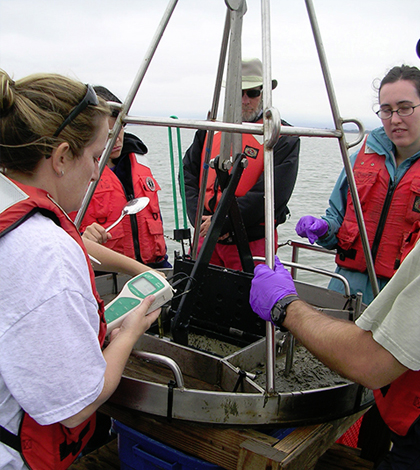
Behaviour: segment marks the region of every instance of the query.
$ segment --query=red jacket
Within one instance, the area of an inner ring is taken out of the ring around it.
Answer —
[[[149,197],[150,201],[147,207],[135,215],[125,216],[121,222],[111,230],[112,238],[106,243],[106,247],[147,264],[161,262],[166,254],[166,246],[164,238],[163,227],[160,211],[157,191],[161,189],[148,167],[137,162],[135,153],[129,155],[131,166],[131,170],[134,193],[135,197]],[[106,228],[119,218],[123,209],[127,202],[127,198],[123,186],[118,178],[110,168],[106,166],[99,181],[80,227],[82,233],[88,226],[95,222]]]
[[[382,278],[391,278],[395,271],[399,267],[407,238],[412,229],[415,222],[420,220],[420,159],[413,163],[403,176],[396,186],[390,179],[386,169],[384,156],[373,153],[365,153],[365,143],[357,156],[354,166],[354,176],[364,217],[369,243],[372,253],[376,275]],[[338,244],[336,262],[339,266],[365,273],[366,263],[353,204],[349,193],[347,200],[346,213],[342,224],[337,234]]]
[[[24,412],[20,427],[19,438],[14,448],[20,452],[26,464],[33,470],[64,470],[75,460],[83,447],[87,444],[95,429],[96,418],[94,414],[78,426],[74,428],[67,428],[59,423],[45,426],[39,424]],[[0,237],[5,235],[26,220],[36,212],[40,212],[51,219],[71,236],[81,247],[86,257],[89,268],[92,291],[98,303],[98,313],[100,317],[100,325],[98,339],[102,347],[106,332],[106,324],[104,316],[104,304],[97,292],[94,280],[94,274],[86,250],[79,234],[74,224],[44,190],[21,184],[14,181],[8,180],[10,184],[10,195],[12,203],[7,209],[0,214]],[[23,192],[17,193],[17,187]],[[17,437],[9,433],[13,439]]]
[[[244,170],[235,192],[236,197],[244,196],[256,183],[263,172],[264,168],[264,160],[263,147],[256,139],[254,135],[248,134],[243,134],[242,139],[242,144],[243,152],[247,157],[248,165]],[[210,213],[214,213],[218,203],[222,195],[220,188],[216,183],[216,171],[209,167],[207,180],[205,200],[205,207]],[[220,153],[222,132],[215,132],[213,139],[212,151],[209,160],[214,159]],[[207,144],[207,135],[202,154],[202,161],[200,179],[201,180]]]
[[[285,222],[289,213],[287,205],[293,191],[297,175],[300,144],[300,139],[295,136],[281,135],[273,149],[274,201],[275,227]],[[201,181],[200,176],[202,169],[203,152],[207,132],[199,129],[195,134],[193,142],[184,155],[183,164],[187,211],[190,222],[194,225],[197,211]],[[249,241],[264,239],[265,235],[264,186],[264,174],[255,166],[255,171],[259,176],[256,182],[245,195],[236,198]],[[244,133],[242,150],[247,155],[248,165],[242,174],[241,179],[247,179],[247,186],[254,175],[249,175],[256,164],[264,159],[263,153],[262,137],[255,136],[249,138]],[[226,225],[222,230],[230,231],[230,221],[228,216]],[[210,215],[215,212],[204,209],[204,215]],[[218,151],[219,145],[213,144],[214,152]],[[282,120],[282,126],[291,126],[286,122]]]
[[[374,391],[375,400],[381,415],[387,425],[392,431],[401,436],[405,436],[411,426],[420,417],[420,371],[415,371],[409,370],[403,374],[389,385],[379,390]]]

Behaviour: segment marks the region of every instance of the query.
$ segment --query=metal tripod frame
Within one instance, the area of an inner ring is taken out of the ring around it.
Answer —
[[[312,0],[305,0],[334,120],[335,129],[319,129],[296,127],[281,127],[280,113],[272,105],[271,81],[270,6],[269,0],[261,0],[263,84],[263,124],[249,123],[241,123],[241,46],[242,20],[246,10],[246,0],[225,0],[227,12],[212,107],[207,120],[195,120],[128,116],[129,111],[178,0],[170,0],[135,79],[121,108],[109,140],[101,158],[99,170],[101,175],[123,124],[132,124],[207,130],[210,148],[215,130],[223,132],[220,156],[217,164],[220,171],[228,171],[232,163],[230,155],[239,155],[241,151],[241,134],[264,135],[265,226],[266,230],[266,263],[271,269],[274,265],[274,242],[273,147],[281,135],[335,138],[339,140],[342,157],[356,214],[370,281],[375,296],[379,291],[362,212],[348,153],[349,148],[357,145],[362,141],[364,134],[363,124],[358,119],[343,119],[340,115],[313,6]],[[266,333],[267,341],[267,393],[275,392],[274,379],[275,354],[274,347],[274,327],[267,321]],[[226,84],[226,94],[223,123],[216,121],[217,112],[228,43],[230,44]],[[80,225],[97,184],[95,181],[89,187],[75,221],[76,225]],[[343,124],[352,122],[360,129],[358,136],[351,144],[346,141]],[[203,171],[196,222],[196,233],[203,211],[204,189],[208,171]],[[193,243],[193,250],[197,245],[196,239]],[[209,150],[206,155],[208,166]]]

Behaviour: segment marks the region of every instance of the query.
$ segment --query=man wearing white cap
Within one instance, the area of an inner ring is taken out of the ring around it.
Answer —
[[[246,230],[252,256],[265,256],[264,191],[263,162],[264,157],[262,136],[242,134],[242,151],[248,160],[248,166],[243,172],[235,194]],[[284,223],[289,212],[287,205],[293,190],[297,176],[300,141],[299,137],[282,135],[274,147],[274,180],[275,226]],[[242,122],[262,122],[263,103],[262,98],[263,89],[262,64],[258,58],[242,59]],[[188,216],[191,223],[195,223],[201,176],[205,153],[206,130],[198,130],[192,144],[184,156],[183,163]],[[230,220],[227,219],[218,242],[209,263],[237,270],[242,270],[240,258],[232,237]],[[211,223],[211,217],[215,212],[221,191],[218,185],[215,170],[209,168],[202,223],[200,229],[199,249],[203,242]],[[220,154],[221,132],[215,132],[210,160]],[[278,80],[272,80],[272,89],[276,88]],[[282,120],[282,126],[291,125]],[[275,231],[275,240],[277,246],[277,231]]]

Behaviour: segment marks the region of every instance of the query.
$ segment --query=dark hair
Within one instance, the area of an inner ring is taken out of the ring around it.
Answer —
[[[122,104],[121,100],[108,89],[106,87],[100,86],[95,86],[93,87],[97,95],[102,98],[106,101],[116,102]]]
[[[97,95],[102,98],[106,101],[109,102],[113,102],[117,103],[122,104],[121,100],[108,89],[106,87],[102,86],[95,86],[93,87]],[[120,109],[114,108],[113,108],[111,103],[111,113],[112,117],[116,118],[118,116],[119,110]]]
[[[417,67],[404,65],[396,66],[389,70],[389,71],[382,80],[379,87],[379,95],[382,88],[385,84],[394,83],[400,80],[404,80],[411,81],[414,85],[416,89],[418,95],[420,98],[420,71]]]
[[[100,126],[100,120],[110,114],[108,105],[100,98],[98,105],[89,106],[64,128],[57,138],[53,136],[55,132],[72,110],[76,107],[86,94],[86,85],[72,79],[56,74],[35,74],[14,82],[5,71],[0,70],[0,167],[32,175],[41,159],[50,156],[53,149],[63,142],[67,142],[75,158],[81,155],[84,149],[95,139]]]

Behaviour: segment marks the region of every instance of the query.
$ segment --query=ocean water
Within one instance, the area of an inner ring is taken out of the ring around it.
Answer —
[[[277,228],[279,239],[279,245],[286,244],[279,247],[277,254],[282,261],[291,261],[292,250],[287,244],[288,240],[307,241],[298,236],[295,231],[296,224],[303,215],[313,215],[318,217],[324,214],[328,204],[329,197],[343,166],[338,140],[333,138],[301,137],[301,146],[298,176],[293,194],[288,204],[291,214],[288,220]],[[176,186],[176,203],[178,210],[178,216],[179,228],[184,228],[183,210],[178,186],[179,146],[181,147],[181,157],[192,143],[195,131],[190,129],[180,129],[180,138],[178,142],[176,129],[172,129],[172,137],[173,171],[171,164],[171,153],[169,141],[169,132],[167,128],[151,126],[128,126],[127,131],[139,136],[149,149],[148,156],[151,169],[161,188],[159,198],[164,224],[164,229],[168,250],[169,260],[173,261],[175,251],[182,251],[181,243],[173,240],[173,231],[175,227],[175,218],[172,176],[172,170],[175,174]],[[334,256],[307,250],[299,250],[299,263],[331,271],[335,270]],[[329,278],[299,270],[297,278],[302,280],[324,286],[328,284]],[[355,139],[355,134],[348,134],[346,140],[351,141]],[[191,234],[193,237],[193,229],[187,220],[187,226],[191,228]]]

